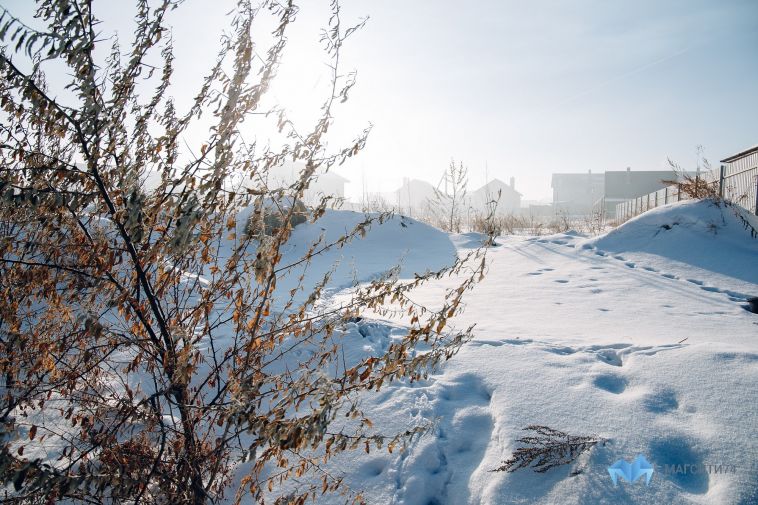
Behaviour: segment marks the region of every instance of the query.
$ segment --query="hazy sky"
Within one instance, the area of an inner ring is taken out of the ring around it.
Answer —
[[[357,69],[359,81],[347,105],[338,110],[335,133],[339,136],[359,131],[369,122],[375,124],[366,151],[338,171],[352,180],[351,193],[359,196],[363,185],[373,192],[394,190],[406,176],[436,181],[452,157],[469,165],[471,190],[485,182],[485,165],[490,178],[516,178],[517,188],[529,199],[549,198],[551,172],[663,169],[669,156],[687,168],[695,166],[697,144],[703,144],[706,156],[713,162],[758,142],[758,3],[754,0],[611,1],[607,0],[552,1],[342,0],[345,23],[369,15],[367,26],[350,40],[345,53],[343,70]],[[328,20],[327,0],[306,0],[296,24],[274,96],[296,117],[299,112],[317,103],[326,80],[324,58],[315,50],[319,28]],[[220,29],[224,29],[232,1],[190,0],[171,17],[179,67],[177,94],[190,96],[197,86],[191,85],[212,63]],[[105,30],[130,31],[126,0],[107,0],[100,7]],[[19,12],[27,11],[30,0],[1,2]]]

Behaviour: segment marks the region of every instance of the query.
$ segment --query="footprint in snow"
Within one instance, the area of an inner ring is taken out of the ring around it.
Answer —
[[[387,468],[390,462],[385,458],[378,458],[369,461],[360,466],[358,470],[358,474],[364,479],[368,479],[377,477],[383,473]]]
[[[473,473],[479,470],[490,442],[494,423],[490,408],[492,394],[480,378],[473,374],[465,374],[447,383],[438,382],[429,387],[426,392],[432,397],[432,411],[424,414],[431,421],[437,421],[430,437],[417,438],[409,449],[400,453],[396,469],[395,492],[393,503],[404,503],[408,502],[429,504],[460,503],[468,501],[468,483]],[[368,467],[367,471],[376,471],[379,464]],[[419,497],[424,497],[423,503],[417,501]]]
[[[685,462],[701,469],[704,462],[704,455],[695,447],[702,446],[701,442],[689,436],[673,434],[666,434],[662,438],[654,439],[650,444],[645,454],[649,456],[650,462],[660,467],[667,465],[681,466]],[[668,474],[661,473],[660,478],[672,481],[676,485],[691,494],[706,494],[709,489],[709,476],[707,471],[691,472],[678,471]]]
[[[603,375],[599,375],[594,378],[592,382],[594,386],[600,389],[613,394],[621,394],[626,389],[627,381],[623,378],[616,375],[605,374]]]
[[[663,389],[663,390],[652,392],[643,397],[642,402],[643,407],[649,412],[658,413],[664,413],[673,411],[679,408],[679,401],[676,392],[671,389]]]

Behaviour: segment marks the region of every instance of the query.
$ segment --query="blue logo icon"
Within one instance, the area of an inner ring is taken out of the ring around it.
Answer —
[[[619,460],[608,468],[608,471],[615,487],[619,477],[627,482],[632,483],[639,479],[642,475],[646,475],[646,484],[648,486],[654,471],[653,467],[646,459],[643,455],[638,455],[631,464],[622,459]]]

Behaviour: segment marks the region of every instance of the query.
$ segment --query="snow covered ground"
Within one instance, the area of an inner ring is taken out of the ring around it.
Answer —
[[[605,236],[589,239],[570,233],[544,237],[502,237],[490,252],[488,277],[466,298],[466,312],[454,322],[460,328],[476,322],[476,338],[425,383],[397,384],[365,397],[364,406],[380,431],[389,433],[434,420],[437,428],[401,452],[383,450],[345,454],[332,465],[353,489],[362,490],[369,504],[431,505],[477,503],[494,504],[619,504],[645,503],[758,504],[758,316],[745,310],[747,297],[758,296],[758,243],[730,210],[707,202],[681,202],[646,213]],[[540,474],[527,469],[511,473],[491,471],[512,454],[525,426],[532,424],[546,425],[573,435],[595,434],[608,440],[571,464]],[[403,331],[403,321],[362,320],[346,331],[363,353],[377,352]],[[640,453],[656,467],[651,483],[622,481],[614,487],[607,468],[621,458],[630,462]],[[454,279],[425,287],[413,296],[420,303],[433,304]],[[475,235],[449,237],[461,252],[477,243]]]
[[[685,202],[654,209],[602,237],[586,238],[572,232],[545,237],[501,237],[488,254],[488,275],[465,299],[466,312],[449,322],[461,329],[476,323],[475,338],[425,382],[392,384],[362,397],[363,407],[380,433],[391,436],[417,426],[434,423],[434,428],[402,450],[357,450],[339,455],[325,467],[333,477],[343,476],[350,489],[361,491],[367,503],[400,505],[487,504],[758,504],[758,315],[746,311],[747,299],[758,294],[758,242],[731,209],[708,202]],[[366,237],[317,257],[304,273],[305,285],[317,282],[337,261],[325,306],[339,302],[354,280],[367,281],[401,262],[400,277],[439,269],[481,244],[482,237],[475,234],[449,235],[411,219],[398,216],[370,229]],[[492,472],[513,453],[527,425],[545,425],[572,435],[596,435],[608,440],[571,463],[540,474],[526,468],[512,473]],[[341,330],[347,363],[385,352],[390,342],[405,335],[407,320],[364,315]],[[298,226],[284,252],[284,264],[297,260],[319,236],[328,243],[366,219],[361,213],[332,211],[315,224]],[[623,481],[614,486],[607,468],[621,459],[630,462],[640,454],[656,467],[650,484]],[[439,303],[446,289],[458,287],[455,277],[424,285],[413,293],[414,302],[432,307]],[[300,267],[279,283],[293,288],[303,271]],[[318,503],[344,503],[344,496],[323,496]],[[758,219],[744,215],[756,227]]]

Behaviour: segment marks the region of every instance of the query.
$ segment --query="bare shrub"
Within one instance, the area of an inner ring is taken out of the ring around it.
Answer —
[[[314,240],[296,258],[285,255],[303,198],[315,176],[357,155],[366,143],[368,128],[344,147],[326,148],[335,105],[347,99],[355,75],[341,73],[338,63],[343,44],[361,25],[344,27],[335,1],[321,41],[331,64],[331,85],[321,105],[321,116],[305,129],[261,103],[276,74],[297,9],[292,3],[239,1],[217,56],[188,110],[179,110],[171,97],[174,53],[166,18],[182,1],[137,2],[133,37],[124,53],[115,41],[107,58],[99,60],[101,39],[91,0],[37,0],[36,31],[3,9],[0,29],[0,224],[0,477],[6,502],[205,504],[224,501],[294,503],[345,490],[341,479],[324,471],[324,465],[342,451],[396,446],[415,433],[378,434],[360,407],[359,397],[399,379],[420,380],[471,337],[471,329],[449,330],[446,322],[461,311],[464,293],[484,276],[484,250],[475,251],[445,269],[403,281],[396,268],[352,290],[341,305],[320,305],[332,272],[305,283],[310,265],[326,251],[346,246],[389,218],[386,214],[367,216],[334,241]],[[390,300],[411,319],[406,333],[377,354],[346,362],[336,330],[365,311],[381,311]],[[414,304],[411,291],[428,280],[461,273],[462,283],[445,293],[438,311]],[[273,118],[284,139],[277,148],[257,146],[244,137],[252,118]],[[273,191],[260,181],[286,160],[304,166],[294,183]],[[254,46],[253,27],[267,21],[272,28],[270,47]],[[323,198],[310,209],[308,218],[315,223],[328,211],[329,199]],[[66,68],[51,90],[43,70],[55,65]],[[284,210],[279,221],[266,223],[265,216],[272,203]],[[205,132],[193,149],[183,141],[195,130]],[[253,216],[253,228],[240,218],[242,210]]]
[[[264,204],[262,212],[252,215],[247,221],[244,232],[247,236],[258,238],[265,236],[275,236],[283,227],[285,222],[292,228],[307,222],[309,218],[309,210],[302,201],[295,201],[294,203],[286,202],[271,202]]]
[[[605,440],[594,435],[586,436],[574,436],[545,426],[531,425],[523,429],[534,433],[534,435],[524,436],[516,441],[525,447],[519,447],[508,460],[503,461],[502,465],[491,471],[496,472],[514,472],[520,469],[531,467],[535,472],[544,473],[555,467],[572,463],[581,454],[590,450],[598,443],[604,444]]]
[[[709,200],[717,205],[727,207],[739,219],[742,225],[750,234],[752,238],[758,238],[758,229],[744,215],[744,211],[739,205],[748,195],[738,196],[735,201],[724,199],[719,193],[719,184],[718,180],[710,182],[699,176],[694,176],[684,171],[674,161],[668,160],[672,167],[679,175],[678,181],[662,181],[665,183],[675,185],[680,193],[686,195],[689,199],[704,200]],[[708,161],[704,160],[706,167],[710,168]]]
[[[361,211],[367,213],[393,213],[395,209],[393,205],[388,202],[381,194],[373,193],[369,193],[362,199]]]
[[[566,213],[561,212],[561,213],[556,214],[556,216],[547,223],[546,228],[552,233],[563,233],[572,229],[572,224],[569,217]]]
[[[449,167],[444,173],[439,187],[435,189],[434,198],[429,201],[428,205],[433,224],[445,231],[456,233],[462,232],[462,214],[466,198],[468,178],[468,171],[461,161],[457,166],[455,161],[451,160]]]

